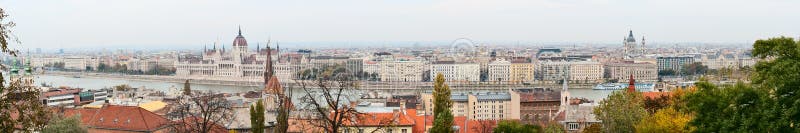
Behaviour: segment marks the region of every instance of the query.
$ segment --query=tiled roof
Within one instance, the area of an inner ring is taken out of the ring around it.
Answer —
[[[510,94],[506,93],[491,93],[487,94],[481,94],[475,95],[478,101],[483,101],[500,100],[510,100],[511,98]]]
[[[178,132],[197,132],[199,131],[193,131],[198,129],[192,127],[196,127],[203,124],[199,123],[203,121],[203,119],[198,117],[187,117],[182,120],[176,121],[176,123],[184,125],[182,126],[176,126],[179,127],[185,127],[183,128],[178,128],[176,129],[180,131]],[[227,129],[224,127],[214,122],[208,122],[209,125],[210,123],[210,128],[208,132],[209,133],[228,133]]]
[[[484,126],[489,129],[493,129],[496,125],[497,121],[487,120],[471,120],[473,119],[468,120],[465,116],[456,116],[453,118],[454,126],[464,129],[466,125],[466,130],[459,130],[459,133],[477,133],[481,132],[479,127]],[[414,119],[416,123],[412,129],[414,133],[423,133],[427,130],[433,125],[433,116],[427,115],[421,116],[415,116]],[[465,121],[469,121],[466,124]]]
[[[412,117],[408,116],[407,112],[397,111],[399,112],[381,113],[368,113],[360,114],[355,122],[350,122],[347,120],[344,122],[346,126],[353,126],[354,124],[358,126],[380,126],[384,125],[405,126],[411,126],[415,125],[415,121]],[[414,113],[409,115],[415,115]]]
[[[65,111],[64,115],[67,116],[80,115],[82,123],[90,128],[95,128],[99,129],[112,130],[139,131],[156,131],[167,127],[172,124],[169,120],[152,112],[146,110],[140,107],[134,106],[105,105],[105,106],[99,109],[77,109]]]
[[[460,93],[462,94],[457,94],[451,95],[451,100],[453,100],[455,102],[461,102],[468,101],[468,96],[466,94]]]

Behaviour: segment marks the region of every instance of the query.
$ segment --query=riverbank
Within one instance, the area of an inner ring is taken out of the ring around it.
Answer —
[[[75,77],[79,78],[84,77],[124,80],[178,83],[184,83],[187,79],[161,75],[128,75],[109,73],[81,72],[47,71],[44,75],[51,75],[67,77]],[[562,88],[562,84],[550,83],[516,84],[499,84],[488,82],[452,82],[448,85],[455,90],[471,91],[492,90],[505,90],[511,88],[549,88],[558,89]],[[421,90],[423,91],[432,89],[432,82],[384,82],[364,81],[358,86],[362,89],[375,90]],[[193,79],[188,79],[192,84],[217,85],[232,86],[259,87],[263,86],[263,80],[259,79],[250,79],[250,81],[235,81],[235,79],[228,80],[208,79],[197,78]],[[569,88],[580,89],[590,89],[597,84],[573,84],[569,84]],[[283,81],[283,84],[288,87],[294,85],[295,81]]]
[[[220,85],[239,86],[252,86],[250,87],[260,86],[264,83],[260,82],[242,81],[209,80],[203,79],[190,79],[176,78],[175,76],[153,75],[128,75],[109,73],[80,72],[51,71],[49,71],[42,74],[45,75],[61,76],[70,77],[75,77],[79,78],[83,77],[102,78],[122,80],[148,81],[159,82],[182,83],[189,79],[192,84]]]

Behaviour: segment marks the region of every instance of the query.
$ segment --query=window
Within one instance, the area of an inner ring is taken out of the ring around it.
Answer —
[[[401,129],[401,133],[407,133],[407,129]]]
[[[578,130],[579,128],[579,124],[577,123],[568,123],[567,126],[567,130]]]
[[[363,133],[364,130],[362,129],[358,129],[358,133]]]

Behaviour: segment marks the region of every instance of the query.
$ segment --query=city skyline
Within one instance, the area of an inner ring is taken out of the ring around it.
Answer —
[[[387,46],[409,45],[419,43],[423,45],[444,44],[457,38],[467,37],[480,42],[531,45],[544,45],[561,43],[594,44],[621,44],[621,38],[627,35],[628,30],[633,30],[636,37],[646,36],[650,44],[688,43],[748,44],[755,40],[778,36],[797,37],[800,33],[800,27],[794,25],[800,21],[800,10],[791,6],[800,4],[795,1],[774,1],[758,2],[736,1],[628,1],[598,0],[576,1],[552,1],[548,0],[522,1],[511,0],[507,1],[411,1],[395,2],[383,1],[289,2],[267,1],[211,1],[201,2],[179,1],[71,1],[67,2],[5,1],[0,2],[12,15],[10,20],[19,23],[13,30],[25,49],[46,48],[52,49],[63,48],[197,48],[215,43],[230,44],[237,31],[237,26],[242,26],[245,37],[256,43],[263,43],[270,39],[290,48],[295,44],[301,46],[319,46],[342,45],[368,46],[382,43]]]

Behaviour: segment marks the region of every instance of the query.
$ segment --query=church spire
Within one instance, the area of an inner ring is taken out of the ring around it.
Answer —
[[[635,86],[635,80],[632,74],[631,73],[629,80],[628,90],[626,90],[630,93],[634,92],[636,91]]]
[[[241,30],[241,26],[238,26],[238,35],[241,36],[242,34]]]
[[[268,44],[266,48],[267,50],[267,57],[265,63],[265,69],[264,73],[265,83],[267,83],[270,77],[274,76],[274,70],[272,62],[271,51],[271,49]]]

